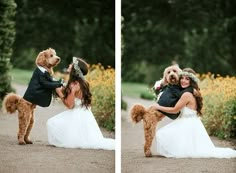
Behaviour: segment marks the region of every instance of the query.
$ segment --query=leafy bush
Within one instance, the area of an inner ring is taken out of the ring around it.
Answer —
[[[36,67],[35,62],[35,60],[39,52],[38,52],[33,48],[28,48],[23,50],[22,50],[20,54],[15,58],[12,58],[11,61],[15,68],[16,67],[21,69],[25,69],[32,70]]]
[[[127,103],[123,98],[122,96],[121,99],[121,109],[123,110],[127,110],[127,105],[128,107]]]
[[[1,103],[6,93],[13,91],[13,89],[11,86],[11,78],[9,74],[11,67],[10,63],[10,59],[12,55],[12,46],[14,42],[15,38],[15,20],[14,20],[16,12],[16,3],[12,0],[3,0],[1,1],[0,2],[0,38],[0,87],[0,106],[1,108]]]
[[[142,99],[151,100],[155,100],[155,98],[156,98],[154,94],[150,92],[142,92],[140,95],[140,96]]]
[[[92,112],[93,112],[96,119],[100,125],[110,130],[114,130],[115,126],[115,71],[114,69],[109,67],[106,69],[100,64],[96,64],[98,65],[92,65],[89,70],[89,72],[86,78],[90,84],[91,91],[93,96],[92,97]]]
[[[201,90],[203,98],[203,105],[204,103],[203,112],[203,122],[209,134],[222,138],[226,138],[235,137],[236,131],[236,77],[222,77],[218,75],[216,76],[209,74],[201,76],[202,80],[201,85]]]

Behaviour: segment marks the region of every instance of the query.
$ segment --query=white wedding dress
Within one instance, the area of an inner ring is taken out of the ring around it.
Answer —
[[[49,119],[47,122],[48,140],[49,144],[53,145],[57,147],[74,148],[100,149],[111,150],[115,150],[115,140],[108,138],[104,138],[90,108],[88,109],[81,107],[81,100],[76,98],[75,101],[75,108],[67,110]]]
[[[185,106],[181,111],[179,118],[167,125],[157,130],[156,134],[157,148],[157,152],[161,155],[166,157],[183,158],[231,158],[236,157],[236,150],[228,148],[223,148],[215,147],[210,138],[200,119],[197,115],[197,112]]]

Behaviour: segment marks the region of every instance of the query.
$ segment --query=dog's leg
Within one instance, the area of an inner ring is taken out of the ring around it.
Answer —
[[[31,113],[28,127],[26,131],[26,133],[24,139],[25,143],[28,144],[33,144],[33,142],[29,139],[29,135],[33,126],[34,122],[34,109],[32,109]]]
[[[155,116],[152,117],[153,114],[151,114],[149,118],[148,116],[148,119],[144,120],[144,129],[145,139],[144,152],[146,157],[152,157],[151,148],[152,142],[155,135],[155,131],[157,122]]]
[[[24,100],[22,98],[21,100],[18,107],[18,113],[19,111],[18,118],[19,123],[18,138],[18,144],[20,145],[24,145],[26,144],[25,140],[25,136],[30,123],[31,115],[32,111],[32,107],[30,106],[33,104],[30,104]]]
[[[18,120],[19,125],[18,136],[18,144],[20,145],[24,145],[26,144],[24,140],[25,134],[26,134],[26,130],[28,126],[28,123],[26,117],[29,115],[26,115],[26,112],[23,112],[19,111]]]

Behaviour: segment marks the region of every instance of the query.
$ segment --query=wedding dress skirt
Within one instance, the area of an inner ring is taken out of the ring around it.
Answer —
[[[75,99],[75,104],[76,106],[72,109],[65,111],[49,119],[47,122],[48,140],[49,144],[53,145],[57,147],[74,148],[79,148],[98,149],[115,150],[115,140],[108,138],[104,138],[96,121],[90,109],[87,109],[81,106],[81,99]]]
[[[157,152],[161,155],[166,157],[183,158],[223,158],[231,158],[236,157],[236,150],[228,148],[223,148],[215,147],[210,138],[200,119],[197,115],[197,112],[187,107],[184,107],[181,112],[179,118],[167,125],[157,131],[156,135],[157,147]]]

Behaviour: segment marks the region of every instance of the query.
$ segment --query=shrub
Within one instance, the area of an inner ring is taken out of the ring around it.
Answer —
[[[123,110],[127,110],[127,105],[128,107],[127,103],[123,98],[122,96],[121,99],[121,109]]]
[[[93,96],[92,97],[92,111],[97,120],[99,124],[100,125],[110,130],[114,130],[115,126],[115,71],[114,69],[109,67],[106,69],[100,64],[96,64],[98,65],[92,65],[89,70],[89,72],[86,78],[90,84],[91,91]]]
[[[148,100],[155,100],[155,98],[156,98],[154,94],[150,92],[143,92],[140,94],[140,98]]]
[[[235,137],[236,131],[236,78],[227,76],[228,77],[222,77],[218,75],[216,76],[209,73],[209,74],[201,76],[202,81],[200,85],[201,87],[201,91],[203,98],[203,102],[204,106],[203,109],[203,116],[202,120],[209,134],[209,135],[213,135],[222,138],[226,138]]]
[[[1,103],[6,93],[13,91],[13,89],[11,86],[11,78],[9,74],[11,67],[10,63],[10,59],[12,55],[12,46],[14,42],[15,38],[15,20],[14,20],[16,12],[16,3],[12,0],[4,0],[0,1],[0,52],[0,106],[1,108]]]

